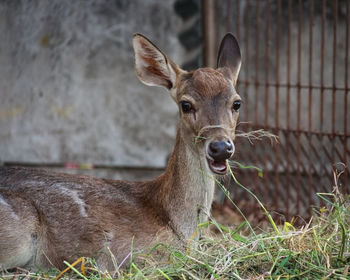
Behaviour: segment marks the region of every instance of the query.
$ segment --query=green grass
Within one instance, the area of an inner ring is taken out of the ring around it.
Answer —
[[[247,220],[237,227],[229,228],[221,225],[212,220],[199,226],[203,229],[213,225],[218,228],[219,234],[208,234],[198,241],[192,241],[190,246],[183,250],[178,249],[169,245],[160,243],[150,250],[140,254],[131,254],[128,268],[118,269],[112,274],[104,274],[99,270],[94,260],[86,258],[84,267],[87,274],[83,275],[80,265],[71,266],[70,270],[62,275],[62,279],[99,279],[103,278],[130,279],[350,279],[350,207],[349,196],[345,197],[339,192],[336,181],[333,193],[317,193],[328,205],[316,211],[311,221],[298,229],[289,223],[277,226],[267,210],[258,199],[259,204],[270,222],[270,226],[263,230],[254,230]],[[25,271],[17,273],[16,277],[29,277],[33,279],[54,278],[60,273],[56,270],[34,274]],[[6,279],[13,278],[13,274],[3,274],[0,278]],[[238,186],[242,187],[239,182],[235,180]],[[161,250],[163,257],[159,258]]]

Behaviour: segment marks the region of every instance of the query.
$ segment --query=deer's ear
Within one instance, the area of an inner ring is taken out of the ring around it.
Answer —
[[[140,34],[135,34],[133,38],[133,45],[135,56],[135,68],[137,75],[141,82],[147,85],[164,87],[169,90],[173,88],[175,85],[177,75],[181,72],[180,68],[173,62],[157,47],[150,41],[147,38]]]
[[[241,65],[241,54],[239,46],[237,41],[235,37],[231,33],[227,33],[221,42],[219,49],[217,61],[217,68],[223,68],[223,72],[235,85],[237,80]]]

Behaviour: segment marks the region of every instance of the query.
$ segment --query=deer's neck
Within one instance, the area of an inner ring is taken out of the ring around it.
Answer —
[[[197,228],[198,223],[206,221],[210,210],[213,199],[215,182],[205,162],[207,160],[197,152],[197,148],[186,144],[181,136],[181,132],[178,130],[175,147],[165,172],[160,178],[160,183],[155,198],[166,212],[170,221],[170,225],[177,234],[182,238],[189,239],[194,233]]]

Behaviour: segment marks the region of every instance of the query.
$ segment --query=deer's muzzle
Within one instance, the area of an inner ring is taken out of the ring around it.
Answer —
[[[213,173],[220,175],[222,175],[226,174],[228,169],[227,166],[226,160],[230,158],[233,155],[234,151],[234,145],[231,140],[227,140],[223,141],[214,141],[209,143],[207,147],[207,158],[209,167]]]

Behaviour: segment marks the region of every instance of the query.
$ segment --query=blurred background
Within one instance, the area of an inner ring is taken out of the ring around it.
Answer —
[[[0,164],[5,165],[22,165],[117,179],[140,180],[154,177],[163,171],[173,146],[177,120],[177,108],[165,90],[142,85],[136,77],[133,66],[132,36],[135,32],[144,34],[185,70],[191,70],[204,66],[215,66],[217,48],[225,32],[231,32],[238,38],[242,51],[243,62],[237,89],[244,101],[237,130],[241,132],[264,129],[279,136],[279,143],[272,143],[268,140],[250,142],[244,137],[236,139],[236,160],[246,166],[252,165],[263,169],[263,179],[256,170],[235,167],[235,173],[239,181],[254,192],[271,211],[283,221],[297,215],[305,219],[311,215],[311,207],[323,204],[315,193],[332,191],[334,171],[343,173],[339,181],[342,191],[350,192],[349,177],[350,140],[349,57],[350,1],[346,0],[162,0],[120,0],[78,1],[60,0],[2,1],[0,6]],[[230,189],[233,200],[247,213],[260,220],[258,206],[251,197],[226,178],[225,183]],[[215,204],[231,214],[229,203],[219,191]]]

